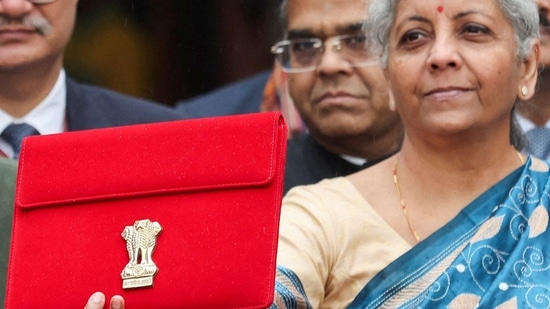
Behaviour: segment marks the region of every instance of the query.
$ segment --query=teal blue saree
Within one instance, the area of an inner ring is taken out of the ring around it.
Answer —
[[[549,163],[530,157],[523,167],[513,172],[479,197],[469,205],[452,221],[385,268],[370,281],[357,296],[348,308],[550,308],[550,232],[548,228],[550,204]]]

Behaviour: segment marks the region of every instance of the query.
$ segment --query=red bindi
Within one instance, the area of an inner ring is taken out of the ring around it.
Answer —
[[[438,6],[437,9],[437,10],[439,13],[443,12],[443,7],[442,6]]]

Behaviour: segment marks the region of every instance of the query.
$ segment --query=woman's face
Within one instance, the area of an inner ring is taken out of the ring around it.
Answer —
[[[408,127],[415,127],[433,132],[451,134],[467,131],[473,132],[492,128],[502,130],[509,126],[511,109],[517,97],[528,99],[520,94],[523,86],[527,86],[531,96],[534,89],[534,82],[526,78],[530,68],[529,61],[519,60],[516,55],[516,41],[514,31],[495,0],[482,1],[478,0],[408,0],[399,2],[395,22],[390,32],[387,73],[398,109]]]

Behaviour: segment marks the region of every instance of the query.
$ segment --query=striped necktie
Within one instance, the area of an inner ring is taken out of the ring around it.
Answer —
[[[536,128],[531,130],[527,132],[527,136],[529,140],[530,152],[535,156],[542,159],[547,159],[550,153],[550,128],[539,127],[541,128]]]
[[[25,137],[33,135],[38,135],[39,133],[35,128],[28,124],[24,123],[19,123],[17,124],[13,123],[8,125],[4,131],[0,135],[1,138],[5,140],[9,144],[10,144],[13,150],[14,154],[14,159],[18,159],[21,148],[22,141]]]

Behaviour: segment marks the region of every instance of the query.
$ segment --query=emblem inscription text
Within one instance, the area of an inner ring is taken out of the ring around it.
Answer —
[[[153,286],[153,276],[157,273],[158,269],[152,259],[152,255],[157,239],[157,235],[163,230],[158,222],[152,222],[148,219],[135,221],[134,226],[126,226],[121,235],[125,239],[129,257],[129,262],[122,271],[121,276],[123,280],[123,288],[125,289],[149,286]]]

